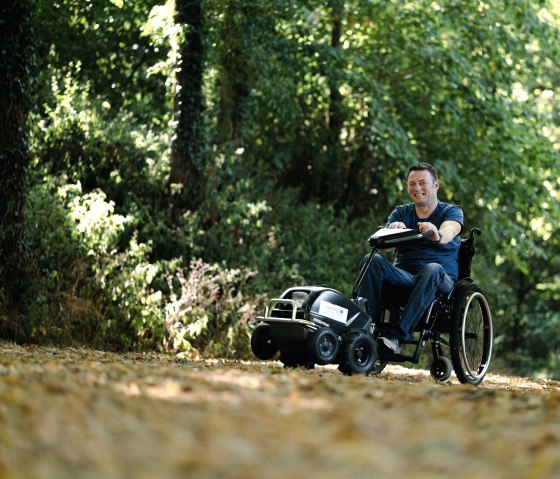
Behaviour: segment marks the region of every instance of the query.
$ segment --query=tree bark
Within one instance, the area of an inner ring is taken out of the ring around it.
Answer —
[[[4,0],[0,5],[0,189],[2,196],[0,203],[0,288],[4,293],[8,304],[16,305],[26,283],[24,276],[26,255],[26,246],[24,212],[27,197],[29,156],[28,151],[28,133],[27,124],[30,107],[30,89],[32,78],[33,57],[31,47],[31,28],[32,0]]]
[[[220,79],[220,99],[218,123],[218,131],[220,143],[231,143],[235,148],[243,145],[243,129],[247,100],[250,92],[248,74],[249,67],[247,37],[241,33],[247,28],[245,24],[250,18],[251,11],[247,8],[246,3],[235,0],[229,0],[225,14],[226,18],[225,40],[229,45],[221,61],[222,73]]]
[[[329,111],[329,128],[333,144],[337,143],[340,136],[340,132],[342,125],[340,110],[342,98],[339,89],[338,82],[331,78],[329,81],[330,96]],[[331,42],[331,46],[334,51],[339,51],[342,32],[342,20],[344,13],[344,3],[338,0],[334,0],[332,7],[332,19]]]
[[[177,83],[177,91],[175,95],[175,115],[176,128],[172,146],[171,168],[168,186],[172,193],[171,202],[175,215],[185,210],[196,211],[203,201],[205,194],[204,172],[205,168],[206,140],[204,121],[205,101],[203,91],[203,81],[205,50],[204,11],[204,0],[176,0],[175,22],[182,26],[184,33],[176,75]]]

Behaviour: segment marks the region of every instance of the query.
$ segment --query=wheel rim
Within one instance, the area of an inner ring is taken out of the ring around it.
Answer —
[[[355,346],[353,353],[353,356],[356,364],[362,366],[368,363],[371,353],[369,348],[366,344],[360,343]]]
[[[439,358],[434,360],[431,367],[430,372],[432,376],[435,380],[442,381],[446,381],[451,375],[452,369],[452,365],[450,360],[444,357]]]
[[[328,336],[324,336],[320,341],[318,347],[319,356],[324,359],[325,358],[331,358],[335,353],[335,349],[336,345],[332,337]]]
[[[482,378],[489,367],[492,347],[492,324],[488,304],[485,297],[479,292],[473,292],[469,298],[465,307],[462,324],[462,360],[464,367],[465,373],[475,380]]]
[[[436,378],[440,378],[444,377],[447,371],[447,370],[444,363],[442,362],[438,362],[435,366],[433,370],[433,376]]]

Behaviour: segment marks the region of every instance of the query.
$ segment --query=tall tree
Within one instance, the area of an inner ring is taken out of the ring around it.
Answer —
[[[224,36],[227,36],[228,47],[225,51],[221,60],[220,97],[220,102],[217,127],[220,142],[230,142],[236,147],[242,145],[243,135],[243,123],[250,90],[248,77],[249,71],[249,60],[250,36],[246,33],[254,21],[252,17],[252,2],[228,0],[225,15]]]
[[[332,78],[329,78],[329,88],[330,92],[329,105],[329,127],[332,137],[332,143],[334,144],[338,141],[342,124],[342,120],[340,110],[341,109],[342,97],[339,90],[339,82]],[[332,1],[332,15],[331,45],[333,51],[332,56],[336,59],[339,54],[343,27],[342,23],[344,12],[344,2],[337,0]]]
[[[204,199],[204,177],[206,146],[204,119],[205,102],[203,88],[203,81],[205,53],[204,0],[176,0],[175,22],[182,27],[184,35],[180,49],[178,63],[176,71],[177,89],[175,96],[175,133],[172,148],[171,168],[168,185],[171,190],[178,189],[172,200],[173,210],[175,214],[182,210],[196,210]]]
[[[25,283],[23,275],[26,252],[24,214],[28,182],[27,171],[29,161],[27,123],[30,106],[30,85],[33,77],[31,71],[33,60],[31,49],[31,30],[32,0],[5,0],[0,5],[0,189],[2,196],[0,203],[0,285],[9,303],[16,305]]]

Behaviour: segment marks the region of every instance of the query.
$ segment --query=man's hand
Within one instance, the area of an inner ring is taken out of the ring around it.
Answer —
[[[419,222],[418,221],[417,226],[419,233],[425,233],[428,231],[433,231],[434,235],[433,233],[428,239],[434,242],[439,242],[440,240],[440,234],[437,227],[433,224],[429,222]]]
[[[407,228],[405,224],[402,222],[394,222],[388,225],[389,230],[390,229],[405,229]]]

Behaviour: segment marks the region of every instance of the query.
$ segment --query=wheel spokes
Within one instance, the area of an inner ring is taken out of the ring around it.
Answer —
[[[485,328],[485,317],[486,311],[482,302],[482,295],[475,294],[468,298],[463,325],[463,351],[465,367],[466,371],[472,378],[477,379],[484,373],[487,367],[487,362],[485,358],[485,349],[488,331]]]

